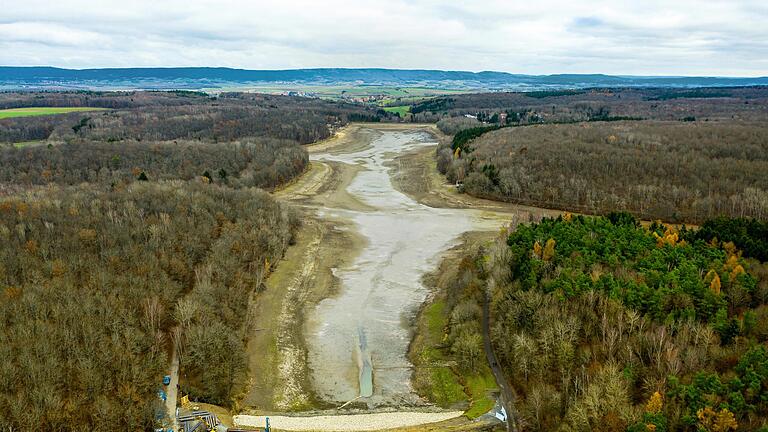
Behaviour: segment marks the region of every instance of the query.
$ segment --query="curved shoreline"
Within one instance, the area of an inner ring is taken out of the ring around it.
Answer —
[[[293,203],[304,209],[306,222],[298,237],[298,243],[292,247],[267,282],[267,291],[254,301],[254,319],[269,324],[261,328],[258,323],[249,344],[251,371],[251,383],[248,396],[242,400],[253,414],[272,412],[306,412],[314,408],[333,408],[316,396],[307,360],[306,325],[296,325],[322,299],[332,297],[340,285],[335,270],[349,265],[368,241],[347,218],[346,211],[362,214],[370,212],[373,208],[346,190],[358,174],[366,169],[361,164],[329,160],[318,160],[317,154],[339,155],[359,152],[368,149],[377,135],[385,131],[408,131],[421,130],[432,133],[435,125],[365,125],[353,124],[341,130],[332,138],[308,147],[312,161],[308,170],[293,183],[274,192],[276,198]],[[443,425],[433,430],[473,430],[488,428],[489,421],[470,421],[457,411],[437,411],[424,407],[411,409],[407,412],[391,412],[384,415],[396,418],[425,418],[417,423],[399,423],[391,427],[406,427],[409,431],[433,429],[428,424],[438,422]],[[392,169],[388,166],[386,171],[395,189],[401,192],[392,175]],[[317,430],[310,421],[296,430]],[[382,425],[371,429],[344,429],[349,430],[379,430],[387,427]],[[392,161],[399,152],[385,157]],[[271,299],[261,297],[271,292]],[[350,417],[342,414],[333,417]]]

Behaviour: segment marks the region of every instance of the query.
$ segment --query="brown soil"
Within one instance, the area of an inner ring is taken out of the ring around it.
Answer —
[[[300,205],[312,207],[329,207],[360,211],[371,210],[368,206],[348,193],[345,189],[362,167],[333,162],[324,162],[312,161],[307,172],[305,172],[299,180],[275,192],[274,196],[280,199],[293,202]]]
[[[354,234],[344,222],[317,218],[308,214],[297,236],[297,243],[289,249],[286,255],[266,282],[267,289],[252,302],[252,311],[255,323],[248,346],[251,379],[248,392],[242,404],[263,411],[292,411],[312,408],[315,402],[311,389],[306,359],[306,348],[301,325],[305,312],[338,289],[338,281],[333,275],[331,269],[346,266],[363,245],[363,240]]]

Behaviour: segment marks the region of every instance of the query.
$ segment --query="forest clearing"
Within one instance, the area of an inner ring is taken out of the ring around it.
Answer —
[[[105,110],[104,108],[88,107],[30,107],[27,108],[0,109],[0,119],[8,118],[36,116],[51,115],[76,112],[88,112]]]

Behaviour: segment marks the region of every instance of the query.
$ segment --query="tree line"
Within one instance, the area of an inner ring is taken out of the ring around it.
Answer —
[[[637,118],[656,120],[682,120],[686,119],[707,120],[740,120],[759,121],[768,118],[768,87],[743,87],[739,88],[706,88],[691,90],[681,90],[665,88],[597,88],[574,91],[551,90],[528,92],[501,92],[453,95],[428,99],[413,105],[411,111],[424,119],[431,118],[435,121],[472,115],[482,121],[497,123],[499,114],[507,113],[507,124],[561,123],[594,120],[600,117]]]
[[[109,141],[136,140],[165,140],[188,139],[226,141],[249,137],[266,137],[294,140],[304,144],[329,137],[332,128],[353,121],[372,121],[393,120],[394,116],[373,107],[316,99],[247,93],[223,93],[215,96],[194,92],[31,92],[27,93],[0,93],[0,109],[33,106],[88,106],[114,109],[110,111],[86,114],[11,118],[0,120],[0,142],[19,142],[50,139],[57,142],[80,138]]]
[[[488,132],[493,128],[473,128],[457,133],[456,138],[466,135],[468,139],[441,144],[437,151],[438,167],[453,182],[463,182],[463,190],[474,195],[512,202],[592,213],[605,213],[616,210],[626,210],[644,218],[674,221],[701,222],[719,215],[763,219],[768,218],[768,177],[762,174],[768,171],[768,138],[762,123],[740,122],[667,122],[643,121],[514,127]]]
[[[186,180],[200,178],[210,183],[219,183],[234,187],[252,187],[271,188],[290,180],[304,171],[308,162],[307,152],[297,142],[267,138],[248,138],[237,141],[216,143],[195,141],[153,142],[124,141],[119,143],[100,141],[75,141],[58,145],[0,148],[0,182],[8,184],[37,185],[52,183],[72,185],[87,182],[110,184],[131,182],[139,180],[152,181],[177,179]]]
[[[768,264],[744,256],[734,243],[703,239],[697,230],[680,229],[657,223],[644,228],[628,213],[613,213],[605,217],[564,216],[520,225],[493,244],[468,255],[457,268],[448,290],[451,308],[446,340],[460,365],[482,357],[479,317],[486,292],[490,301],[492,345],[516,395],[513,416],[521,430],[548,431],[717,431],[768,430],[768,330]]]

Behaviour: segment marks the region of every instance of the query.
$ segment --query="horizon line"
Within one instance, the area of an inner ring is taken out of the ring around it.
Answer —
[[[560,76],[597,76],[627,78],[706,78],[729,79],[768,79],[768,75],[757,75],[753,76],[743,75],[643,75],[621,74],[609,74],[600,72],[582,73],[572,73],[568,72],[540,74],[522,73],[494,70],[484,70],[478,71],[454,69],[403,68],[371,67],[311,67],[268,69],[251,69],[239,67],[221,66],[148,66],[96,67],[73,68],[48,65],[0,65],[0,68],[8,69],[12,68],[21,69],[44,68],[72,71],[117,70],[140,70],[163,69],[169,70],[178,69],[213,69],[252,72],[280,72],[303,71],[336,70],[346,70],[350,71],[361,70],[367,70],[420,72],[439,72],[479,74],[490,73],[517,76],[545,77]]]

